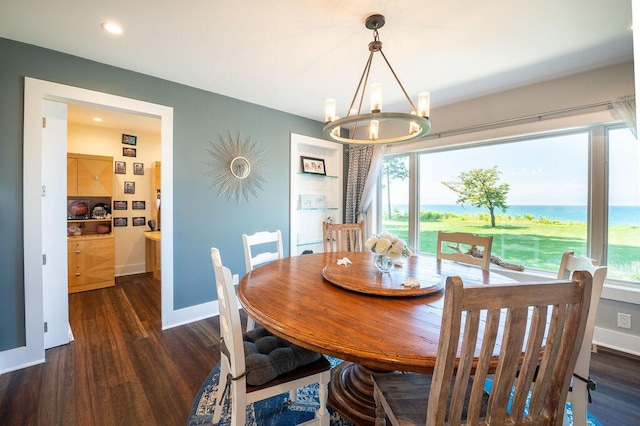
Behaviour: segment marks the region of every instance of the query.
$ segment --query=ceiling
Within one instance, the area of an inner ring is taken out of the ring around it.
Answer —
[[[345,116],[369,53],[367,46],[374,36],[363,24],[367,16],[378,12],[386,16],[386,24],[379,32],[384,52],[414,103],[420,91],[430,91],[432,108],[512,88],[626,61],[632,60],[631,0],[518,0],[401,0],[307,0],[233,1],[211,0],[116,0],[102,1],[0,0],[0,37],[28,43],[157,77],[320,121],[324,120],[324,100],[329,97],[336,98],[338,115]],[[383,110],[396,109],[409,112],[408,105],[381,58],[376,57],[369,80],[383,83]],[[109,35],[102,30],[101,23],[108,20],[119,22],[126,30],[122,36]]]

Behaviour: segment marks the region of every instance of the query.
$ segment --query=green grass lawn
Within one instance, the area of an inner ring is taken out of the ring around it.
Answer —
[[[491,228],[489,216],[484,214],[476,215],[469,214],[461,215],[421,212],[419,253],[435,253],[438,230],[447,231],[468,232],[483,235],[494,235],[492,253],[506,262],[522,265],[527,269],[537,269],[557,271],[562,254],[569,249],[580,255],[586,254],[587,224],[553,221],[544,218],[522,217],[513,218],[507,215],[496,215],[496,228]],[[613,278],[632,281],[640,281],[640,226],[611,226],[609,230],[608,263],[608,278]],[[384,216],[383,229],[407,240],[408,236],[408,217],[401,215],[394,215],[391,220]]]

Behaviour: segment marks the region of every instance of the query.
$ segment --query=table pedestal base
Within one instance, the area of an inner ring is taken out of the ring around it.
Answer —
[[[331,380],[329,387],[328,403],[331,407],[353,423],[357,425],[371,425],[375,423],[375,404],[373,396],[373,383],[370,375],[372,372],[379,373],[387,372],[381,370],[373,370],[359,364],[345,361],[333,368]],[[395,372],[388,372],[390,374],[398,374]]]

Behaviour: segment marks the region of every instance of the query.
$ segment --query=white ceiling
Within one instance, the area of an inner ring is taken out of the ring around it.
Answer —
[[[432,108],[483,95],[632,59],[631,0],[387,0],[383,1],[367,0],[260,0],[238,1],[206,0],[114,0],[102,1],[0,0],[0,37],[44,47],[210,91],[320,121],[324,119],[324,102],[327,97],[336,97],[338,115],[345,116],[368,55],[367,45],[372,39],[372,32],[364,27],[366,17],[376,12],[386,16],[386,24],[379,32],[385,54],[415,103],[420,91],[430,91]],[[371,80],[383,82],[383,109],[400,108],[408,111],[408,106],[381,59],[374,59]],[[117,37],[105,33],[100,25],[105,20],[114,20],[124,26],[125,34]]]

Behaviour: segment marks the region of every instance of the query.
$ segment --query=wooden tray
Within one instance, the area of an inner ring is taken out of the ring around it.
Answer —
[[[374,255],[370,253],[345,253],[352,263],[344,266],[333,263],[325,266],[322,270],[323,277],[332,284],[356,292],[374,295],[396,297],[410,297],[430,295],[441,290],[444,286],[446,278],[430,268],[420,268],[418,258],[414,256],[405,260],[405,264],[401,267],[395,267],[387,273],[382,273],[377,270],[374,264]],[[405,282],[410,276],[420,281],[420,287],[405,287],[401,284]]]

